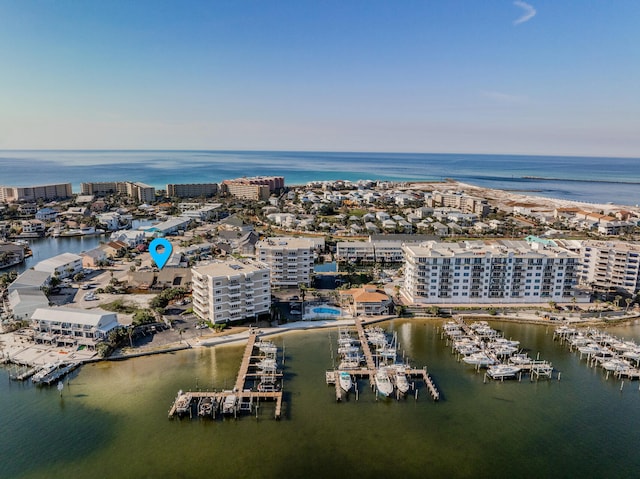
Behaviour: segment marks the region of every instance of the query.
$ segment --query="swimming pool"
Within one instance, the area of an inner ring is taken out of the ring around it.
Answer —
[[[314,314],[321,315],[340,315],[341,311],[337,308],[326,306],[319,306],[321,307],[316,307],[312,308],[310,312]]]

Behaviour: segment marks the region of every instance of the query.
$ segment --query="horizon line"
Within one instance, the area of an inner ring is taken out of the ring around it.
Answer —
[[[370,154],[381,155],[388,154],[411,155],[463,155],[486,156],[543,157],[584,158],[603,158],[640,159],[640,156],[608,155],[555,154],[508,153],[479,153],[457,152],[436,152],[414,151],[385,151],[363,150],[338,150],[270,149],[204,149],[200,148],[196,149],[174,148],[5,148],[0,148],[0,152],[121,152],[218,152],[222,153],[233,152],[260,153],[260,152],[281,153],[323,153],[334,154],[338,153],[357,154]]]

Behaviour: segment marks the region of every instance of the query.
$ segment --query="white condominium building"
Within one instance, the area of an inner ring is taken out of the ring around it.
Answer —
[[[621,241],[585,241],[582,246],[583,256],[584,258],[580,276],[580,282],[597,290],[625,292],[634,295],[640,288],[640,245]]]
[[[271,271],[271,285],[276,286],[297,286],[302,283],[309,287],[311,283],[311,276],[313,271],[315,242],[311,239],[301,238],[274,237],[259,241],[255,246],[257,259],[267,264]]]
[[[457,243],[444,243],[431,241],[416,245],[403,246],[406,258],[404,284],[401,289],[401,295],[412,304],[465,303],[530,303],[556,301],[570,301],[574,294],[573,290],[579,266],[579,255],[559,247],[537,243],[530,244],[524,241],[498,241],[489,243],[481,241],[468,241]]]
[[[269,269],[265,264],[250,260],[231,260],[229,261],[216,261],[200,266],[192,268],[193,310],[200,318],[216,323],[226,323],[254,317],[270,311],[271,290],[269,280]]]

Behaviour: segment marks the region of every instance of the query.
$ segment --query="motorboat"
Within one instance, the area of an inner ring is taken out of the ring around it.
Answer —
[[[488,367],[487,372],[488,376],[494,379],[500,379],[514,377],[520,372],[521,368],[515,365],[503,364],[491,365],[493,366]]]
[[[621,359],[613,358],[615,359],[610,359],[601,363],[602,368],[607,371],[614,372],[620,372],[625,371],[631,368],[631,366],[626,360]]]
[[[496,364],[498,361],[490,356],[484,352],[477,352],[479,353],[474,353],[470,355],[463,358],[462,361],[468,364],[474,365],[482,367],[485,367]]]
[[[261,342],[256,342],[255,345],[259,350],[261,352],[264,354],[271,354],[275,355],[277,352],[277,346],[273,343],[269,341],[259,341]]]
[[[522,366],[529,365],[531,364],[533,360],[525,353],[518,353],[509,357],[508,362],[508,364],[516,366]]]
[[[181,390],[178,393],[175,403],[175,407],[176,413],[180,415],[189,412],[191,406],[192,396],[191,394],[185,393]]]
[[[402,364],[392,366],[394,382],[397,389],[401,394],[405,394],[409,391],[410,385],[406,373],[406,366]]]
[[[392,384],[387,371],[385,368],[379,368],[376,373],[375,378],[375,382],[377,390],[381,394],[387,397],[392,395],[393,391],[393,384]]]
[[[214,405],[215,405],[213,397],[203,397],[199,399],[198,408],[198,415],[202,417],[211,416],[213,415]]]
[[[348,372],[344,371],[340,371],[339,374],[339,380],[340,386],[345,392],[349,392],[353,385],[351,376]]]
[[[239,398],[234,394],[228,394],[224,399],[222,406],[222,413],[227,415],[236,413],[236,405]]]
[[[31,379],[33,383],[38,383],[43,382],[46,377],[57,369],[58,369],[58,363],[47,363],[37,372],[33,375]]]

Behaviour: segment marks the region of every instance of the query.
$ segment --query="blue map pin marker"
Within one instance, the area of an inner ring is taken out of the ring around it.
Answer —
[[[159,269],[162,269],[166,264],[172,253],[172,244],[167,240],[163,238],[155,238],[149,245],[149,253]],[[163,251],[158,251],[158,248],[164,248]]]

